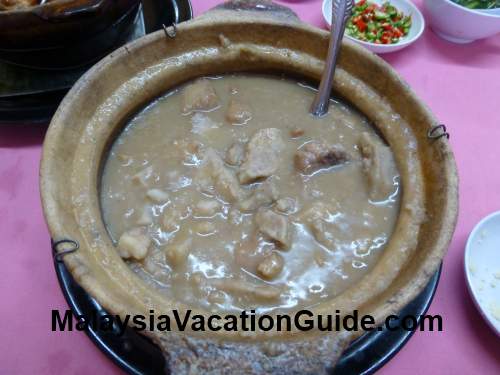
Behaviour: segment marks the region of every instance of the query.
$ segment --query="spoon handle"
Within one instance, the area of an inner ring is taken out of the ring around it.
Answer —
[[[329,103],[338,54],[344,33],[346,23],[351,14],[354,5],[352,0],[332,0],[332,25],[328,53],[324,69],[319,88],[314,101],[311,107],[311,113],[315,116],[324,116],[328,111]]]

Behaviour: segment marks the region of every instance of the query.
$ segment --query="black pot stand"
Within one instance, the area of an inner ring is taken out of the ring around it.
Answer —
[[[129,374],[154,374],[161,370],[166,369],[166,363],[161,351],[152,341],[130,328],[126,328],[124,334],[120,336],[117,331],[97,330],[90,326],[85,332],[103,353]],[[413,333],[400,328],[396,330],[374,330],[365,334],[353,342],[343,354],[333,371],[331,375],[345,375],[372,374],[395,356],[398,352],[410,338]],[[92,314],[107,315],[106,311],[75,282],[62,261],[56,257],[54,263],[61,288],[68,304],[75,315],[91,316]],[[409,315],[417,317],[425,314],[434,296],[439,280],[441,268],[432,277],[425,289],[410,303],[398,315],[402,317]],[[391,327],[400,327],[400,321],[391,321]]]

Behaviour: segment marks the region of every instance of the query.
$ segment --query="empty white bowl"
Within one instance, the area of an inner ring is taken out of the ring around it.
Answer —
[[[498,9],[488,10],[472,10],[457,4],[450,0],[425,0],[424,3],[430,24],[435,33],[444,39],[456,43],[468,43],[500,33],[500,13]]]
[[[389,0],[390,4],[394,6],[406,15],[412,15],[412,25],[407,36],[402,37],[398,43],[390,44],[378,44],[362,41],[345,34],[345,37],[363,46],[373,52],[380,54],[398,51],[412,44],[420,38],[425,28],[425,21],[423,15],[411,1],[405,0]],[[322,10],[324,18],[329,27],[331,27],[332,0],[324,0],[323,3]],[[381,5],[388,0],[369,0],[372,2]]]
[[[488,216],[478,223],[469,236],[466,246],[464,261],[466,277],[469,291],[475,304],[483,317],[496,333],[500,336],[500,211]]]

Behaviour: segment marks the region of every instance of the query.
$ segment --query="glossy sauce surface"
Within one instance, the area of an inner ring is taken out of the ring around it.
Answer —
[[[315,91],[292,80],[262,76],[238,75],[202,79],[174,90],[152,103],[133,118],[112,147],[102,176],[101,203],[105,223],[122,256],[139,276],[168,296],[192,306],[215,311],[256,309],[260,312],[304,308],[333,297],[361,278],[376,262],[390,237],[398,215],[400,190],[397,170],[390,151],[363,116],[347,105],[333,100],[328,115],[316,119],[308,113]]]

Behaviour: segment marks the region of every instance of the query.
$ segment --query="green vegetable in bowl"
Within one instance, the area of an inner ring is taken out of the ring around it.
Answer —
[[[387,1],[380,6],[367,0],[360,0],[355,3],[352,15],[346,27],[346,33],[350,36],[363,41],[378,44],[394,44],[399,42],[399,40],[408,34],[412,24],[412,20],[410,15],[405,15]]]
[[[487,9],[500,8],[500,0],[452,0],[456,3],[465,7],[472,9]]]

